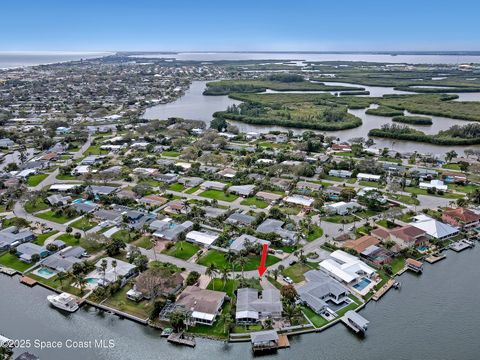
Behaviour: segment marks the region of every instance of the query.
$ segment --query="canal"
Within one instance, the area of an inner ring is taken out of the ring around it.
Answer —
[[[399,278],[402,284],[401,290],[392,290],[377,303],[371,302],[360,313],[371,322],[366,336],[363,340],[354,335],[341,324],[320,333],[309,334],[291,338],[291,348],[263,358],[268,359],[303,359],[340,360],[347,359],[394,360],[421,359],[425,360],[460,359],[464,360],[477,359],[480,348],[477,331],[480,320],[478,305],[480,290],[479,274],[480,246],[460,253],[449,252],[446,259],[434,265],[426,265],[422,276],[406,273]],[[183,360],[195,358],[199,360],[216,359],[252,359],[249,343],[227,344],[217,341],[198,339],[196,349],[177,347],[160,338],[158,331],[90,308],[83,308],[74,314],[65,315],[50,307],[45,300],[50,292],[38,286],[32,289],[19,284],[18,279],[0,275],[0,333],[10,338],[49,341],[59,341],[65,345],[67,339],[79,341],[113,340],[113,348],[59,349],[27,349],[47,360],[68,359],[72,360],[89,359],[115,360],[124,359],[168,359]]]

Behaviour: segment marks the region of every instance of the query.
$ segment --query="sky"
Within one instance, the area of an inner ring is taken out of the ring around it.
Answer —
[[[395,1],[381,0],[275,0],[244,0],[240,1],[216,0],[176,0],[170,1],[160,0],[0,0],[0,51],[243,51],[399,51],[480,50],[480,1],[408,0]]]

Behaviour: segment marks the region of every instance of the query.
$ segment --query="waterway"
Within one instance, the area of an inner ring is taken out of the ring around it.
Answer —
[[[480,245],[475,248],[459,253],[449,252],[446,259],[434,265],[426,264],[423,275],[406,273],[399,278],[402,284],[401,290],[391,290],[378,302],[370,302],[360,313],[371,322],[366,336],[363,340],[340,324],[324,331],[290,338],[291,348],[261,359],[349,360],[353,359],[388,360],[472,360],[477,359],[480,348],[478,341],[478,325],[480,321],[478,302],[480,291],[479,275]],[[45,300],[50,291],[39,287],[29,288],[19,283],[18,279],[0,275],[0,333],[12,339],[59,341],[65,345],[67,339],[80,341],[113,340],[114,347],[101,349],[42,349],[34,348],[26,349],[47,360],[104,360],[165,359],[185,360],[194,358],[198,360],[223,359],[239,360],[252,358],[249,343],[232,344],[197,338],[197,347],[193,349],[175,346],[160,338],[158,331],[90,308],[82,308],[76,313],[66,315],[50,307]],[[16,354],[26,350],[17,349]]]
[[[144,115],[145,119],[166,119],[170,117],[178,117],[201,120],[209,124],[214,112],[226,110],[229,105],[241,103],[239,101],[231,99],[226,96],[203,96],[206,81],[194,81],[182,97],[171,103],[156,105],[147,109]],[[428,153],[440,155],[452,150],[462,155],[465,148],[460,146],[441,146],[424,143],[415,143],[412,147],[412,142],[377,138],[373,147],[380,149],[386,147],[401,152],[411,152],[415,150],[421,153]],[[356,109],[348,111],[361,118],[363,122],[361,126],[356,128],[332,132],[321,132],[327,135],[333,135],[344,141],[357,137],[368,138],[368,131],[384,124],[392,122],[390,118],[366,114],[366,109]],[[411,126],[428,134],[435,134],[439,131],[447,129],[454,125],[466,125],[468,121],[459,120],[436,116],[430,116],[434,122],[432,126]],[[253,125],[235,121],[228,121],[237,127],[242,132],[250,132],[267,133],[274,130],[279,131],[291,131],[295,134],[303,133],[304,129],[299,129],[276,126]],[[346,83],[328,82],[332,85],[354,86],[361,87],[370,92],[371,96],[380,97],[387,94],[411,94],[413,93],[396,90],[390,87],[377,87]],[[464,101],[471,101],[480,100],[477,93],[459,93]],[[268,94],[276,91],[267,90]],[[468,148],[476,148],[479,146],[471,146]]]

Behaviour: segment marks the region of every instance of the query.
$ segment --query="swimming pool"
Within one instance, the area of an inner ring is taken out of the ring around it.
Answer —
[[[424,252],[428,250],[428,246],[421,246],[423,247],[419,247],[418,250],[420,252]]]
[[[42,267],[33,272],[34,274],[46,279],[49,279],[56,275],[56,272],[48,268]]]
[[[352,286],[356,289],[360,291],[362,290],[370,284],[371,282],[372,281],[367,278],[363,278],[360,282]]]
[[[89,200],[85,200],[80,198],[81,199],[76,199],[71,203],[76,204],[83,203],[89,205],[93,204],[93,202]]]
[[[86,281],[88,284],[93,285],[97,285],[99,281],[99,279],[93,278],[87,278]]]

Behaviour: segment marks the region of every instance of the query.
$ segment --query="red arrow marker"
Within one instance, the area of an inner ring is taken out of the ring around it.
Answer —
[[[268,244],[263,244],[262,254],[261,259],[260,265],[258,268],[259,276],[262,277],[266,270],[267,269],[265,265],[268,252]]]

